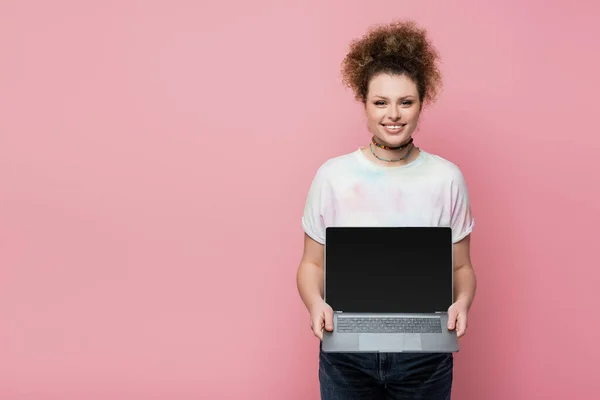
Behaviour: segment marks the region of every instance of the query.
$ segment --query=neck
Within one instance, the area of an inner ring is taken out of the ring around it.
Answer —
[[[413,139],[412,137],[411,137],[401,144],[397,146],[390,146],[386,144],[381,143],[377,140],[375,136],[373,136],[371,140],[372,144],[382,149],[387,150],[393,151],[396,150],[404,150],[408,148],[411,143],[412,145]]]
[[[413,144],[413,140],[411,137],[399,146],[394,147],[378,143],[374,137],[368,147],[364,149],[365,153],[375,162],[382,165],[391,167],[404,165],[414,160],[420,153],[418,148]]]

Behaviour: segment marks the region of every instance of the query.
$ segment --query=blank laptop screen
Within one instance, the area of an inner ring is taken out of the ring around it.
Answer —
[[[452,277],[452,237],[451,228],[441,227],[382,228],[330,227],[326,230],[325,265],[325,300],[335,311],[369,313],[428,313],[447,310],[453,300]]]

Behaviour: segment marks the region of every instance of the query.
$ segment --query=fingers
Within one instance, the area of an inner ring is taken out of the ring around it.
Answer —
[[[457,319],[457,334],[458,338],[461,338],[465,334],[467,327],[467,319],[466,315],[460,313]]]
[[[322,340],[323,336],[323,332],[322,331],[324,323],[324,320],[322,315],[321,315],[316,318],[316,319],[312,321],[311,326],[314,335],[321,340]]]
[[[327,309],[324,311],[325,323],[325,329],[330,332],[334,331],[333,330],[333,313],[331,309]]]
[[[325,309],[320,315],[311,322],[311,328],[315,336],[321,340],[323,339],[323,329],[329,332],[332,332],[334,328],[333,323],[333,313],[331,309]]]
[[[448,322],[447,326],[448,330],[454,330],[456,326],[456,321],[458,316],[458,312],[455,307],[450,307],[448,311]]]
[[[465,334],[467,327],[467,318],[466,314],[457,312],[458,311],[450,310],[448,318],[448,330],[456,330],[456,333],[459,339]]]
[[[314,305],[310,311],[311,317],[311,329],[314,335],[322,341],[324,330],[330,332],[334,331],[334,326],[333,322],[334,318],[332,308],[323,301],[320,303]]]
[[[467,326],[467,317],[466,312],[462,311],[457,307],[451,306],[448,311],[448,322],[447,326],[448,330],[456,330],[457,337],[460,338],[464,336],[466,332]]]

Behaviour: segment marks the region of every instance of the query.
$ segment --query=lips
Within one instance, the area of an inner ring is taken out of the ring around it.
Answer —
[[[388,133],[393,134],[395,134],[401,132],[406,125],[406,123],[402,124],[382,124],[382,125]]]

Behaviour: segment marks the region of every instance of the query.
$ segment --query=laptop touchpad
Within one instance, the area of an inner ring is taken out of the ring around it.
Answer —
[[[359,336],[359,350],[364,351],[399,352],[403,351],[421,350],[421,334],[363,334]]]

